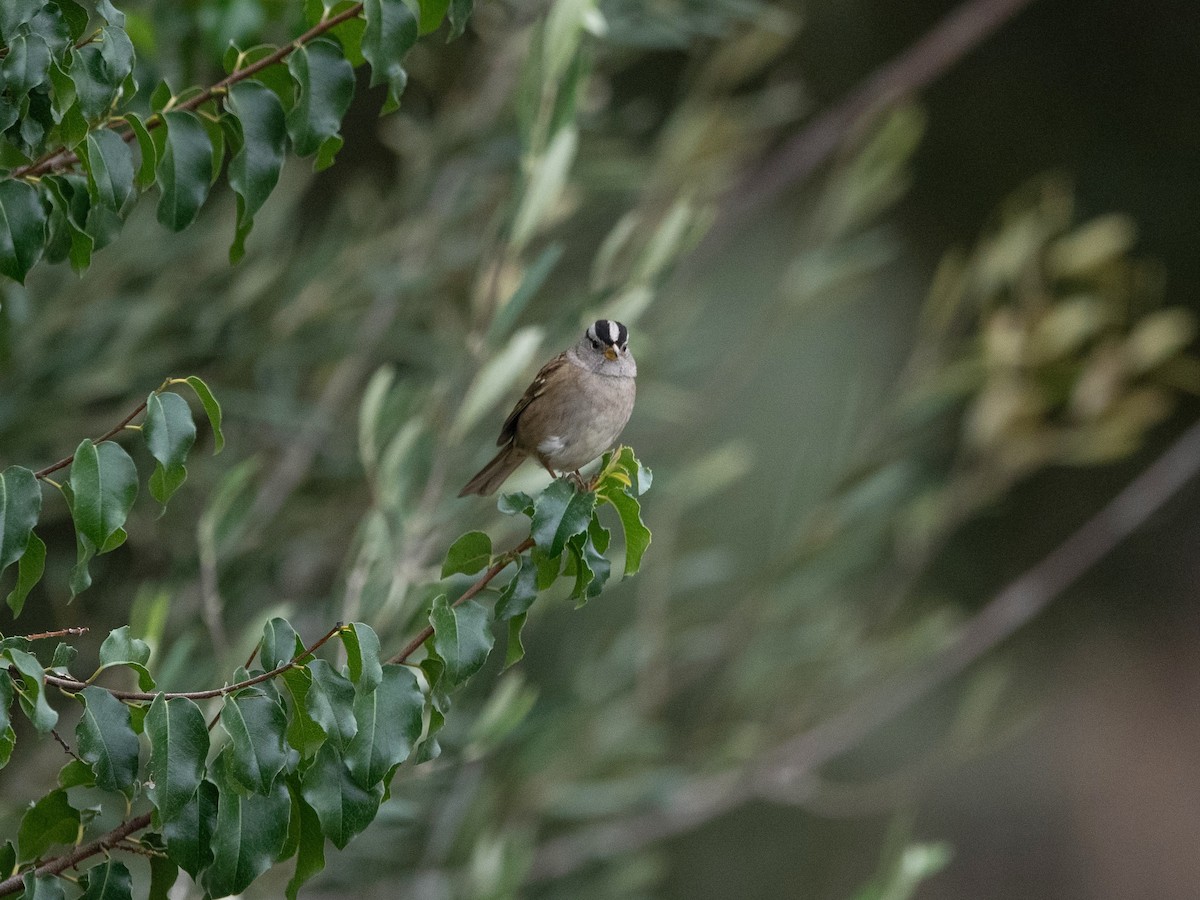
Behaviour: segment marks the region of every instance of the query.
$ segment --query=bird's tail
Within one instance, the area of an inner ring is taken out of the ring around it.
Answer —
[[[461,497],[473,494],[484,496],[494,493],[525,458],[526,453],[510,444],[504,448],[467,483],[457,496]]]

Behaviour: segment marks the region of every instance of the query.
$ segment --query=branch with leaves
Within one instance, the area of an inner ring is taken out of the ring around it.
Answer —
[[[650,540],[637,499],[651,484],[650,474],[626,446],[606,454],[587,490],[560,479],[535,497],[519,492],[500,498],[503,513],[528,520],[528,537],[498,554],[485,532],[471,531],[452,543],[441,570],[442,584],[417,635],[391,658],[383,658],[377,633],[366,623],[339,624],[307,646],[282,617],[268,621],[256,652],[225,686],[191,691],[159,691],[149,667],[150,647],[124,627],[111,631],[100,647],[98,668],[84,679],[69,672],[77,654],[71,643],[59,642],[47,666],[34,654],[34,639],[75,636],[80,629],[0,639],[0,761],[7,762],[17,738],[9,715],[14,701],[39,733],[57,735],[58,712],[50,702],[51,687],[81,702],[84,711],[57,787],[32,804],[22,819],[17,841],[0,846],[0,869],[16,873],[0,883],[0,896],[34,890],[95,855],[110,857],[81,876],[88,890],[101,883],[112,897],[133,897],[132,874],[112,853],[127,849],[152,856],[150,893],[161,897],[182,868],[214,897],[239,893],[279,860],[297,858],[288,896],[324,867],[325,840],[340,849],[372,822],[399,766],[434,759],[453,693],[484,665],[494,645],[493,625],[507,627],[506,668],[524,656],[521,633],[533,601],[563,579],[567,596],[581,605],[599,594],[611,576],[611,534],[597,514],[611,505],[624,533],[624,573],[635,574]],[[132,459],[113,441],[86,441],[71,456],[37,473],[11,466],[0,481],[0,534],[18,562],[28,555],[40,506],[40,480],[63,489],[75,520],[83,567],[94,552],[116,546],[138,486]],[[174,490],[196,432],[185,402],[168,387],[189,384],[200,397],[219,441],[221,408],[200,379],[168,379],[104,438],[113,437],[145,412],[140,429],[155,460],[158,484]],[[85,787],[110,793],[138,812],[107,833],[89,837],[82,810],[72,805],[70,790]],[[139,690],[123,690],[98,684],[105,672],[121,669],[135,673]],[[513,573],[490,609],[476,599],[505,571]],[[347,660],[340,668],[317,653],[337,637]],[[209,722],[197,702],[220,699],[220,708]],[[58,485],[48,475],[69,466],[71,478]],[[148,761],[140,757],[143,736],[150,748]],[[222,729],[216,743],[209,733],[219,720]],[[133,846],[127,838],[150,828]],[[61,843],[73,849],[50,854]]]

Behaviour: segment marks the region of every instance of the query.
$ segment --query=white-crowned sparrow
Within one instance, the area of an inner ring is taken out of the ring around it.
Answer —
[[[553,476],[576,471],[613,445],[630,417],[635,399],[636,364],[627,347],[628,329],[621,323],[600,319],[588,328],[577,344],[545,363],[503,424],[497,443],[502,448],[498,455],[467,483],[458,496],[492,494],[528,455],[533,457]]]

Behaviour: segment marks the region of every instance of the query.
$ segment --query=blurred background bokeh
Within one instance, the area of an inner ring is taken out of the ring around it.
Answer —
[[[128,622],[153,645],[161,688],[216,685],[245,658],[267,617],[282,613],[311,637],[337,620],[364,619],[394,648],[411,634],[449,541],[472,527],[512,540],[493,503],[453,496],[490,453],[499,422],[536,367],[600,314],[627,322],[640,369],[638,406],[624,438],[656,475],[642,508],[655,537],[641,572],[580,610],[554,599],[534,607],[523,663],[501,674],[497,659],[457,698],[438,760],[399,772],[380,816],[304,893],[314,897],[1188,898],[1200,883],[1200,613],[1200,480],[1189,484],[1040,614],[883,722],[818,747],[794,741],[853,705],[914,678],[1005,585],[1030,570],[1160,454],[1200,413],[1194,344],[1200,235],[1200,16],[1191,0],[1033,0],[924,85],[899,84],[841,134],[814,172],[779,182],[780,151],[960,5],[906,0],[482,0],[463,39],[424,39],[407,59],[410,81],[399,112],[376,119],[381,99],[361,78],[337,164],[318,175],[291,159],[237,266],[227,263],[235,203],[223,187],[191,230],[167,234],[146,200],[85,276],[42,265],[23,287],[0,285],[0,464],[43,465],[104,430],[169,375],[202,374],[225,404],[227,450],[195,464],[166,516],[139,502],[126,546],[93,564],[94,587],[67,604],[74,533],[62,502],[48,499],[40,532],[50,547],[47,576],[8,633],[87,623],[95,636]],[[144,85],[213,82],[224,46],[296,35],[300,4],[274,0],[129,1]],[[0,784],[6,825],[61,763],[21,743]],[[256,883],[251,896],[279,896],[286,872]],[[529,465],[509,487],[545,483]],[[974,2],[979,14],[1023,4]]]

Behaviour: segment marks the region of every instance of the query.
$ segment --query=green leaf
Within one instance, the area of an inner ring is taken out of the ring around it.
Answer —
[[[129,870],[122,862],[111,859],[86,871],[86,890],[79,900],[129,900],[132,896],[132,879]]]
[[[129,708],[106,690],[92,685],[75,695],[84,704],[84,711],[75,730],[80,757],[90,765],[96,777],[97,786],[104,790],[122,793],[129,797],[133,795],[138,768],[139,741],[132,728]]]
[[[37,875],[35,870],[31,869],[24,874],[22,900],[65,900],[65,894],[62,880],[55,876]]]
[[[293,659],[302,648],[297,633],[285,619],[273,616],[265,625],[259,652],[259,658],[265,671],[271,671]]]
[[[404,56],[418,39],[418,23],[413,13],[404,0],[364,0],[365,29],[362,40],[362,54],[371,66],[371,87],[387,83],[388,96],[383,108],[384,114],[399,107],[399,99],[407,83],[407,74],[402,65]]]
[[[0,668],[0,731],[7,729],[11,723],[11,706],[14,695],[14,688],[11,676],[6,668]],[[4,871],[0,867],[0,872]]]
[[[21,862],[32,861],[42,856],[54,845],[75,843],[80,827],[80,812],[69,805],[66,790],[59,789],[50,792],[35,803],[22,817],[18,832],[18,857]]]
[[[509,619],[508,624],[508,638],[503,669],[507,669],[525,657],[525,650],[522,640],[522,631],[527,619],[527,613],[522,613]]]
[[[135,183],[139,189],[144,189],[153,183],[155,179],[155,172],[158,161],[158,153],[157,146],[147,127],[140,117],[135,114],[126,112],[123,117],[135,135],[139,150],[140,158],[135,178]]]
[[[561,555],[569,538],[586,530],[590,522],[596,501],[596,494],[579,492],[569,480],[564,478],[554,482],[543,491],[536,501],[531,534],[536,544],[552,559]]]
[[[50,0],[58,10],[68,28],[69,40],[76,41],[82,36],[88,24],[89,18],[87,11],[74,0]]]
[[[178,878],[179,866],[170,859],[156,855],[151,857],[149,861],[150,871],[150,880],[147,892],[147,900],[169,900],[170,890]]]
[[[48,81],[50,76],[51,50],[45,38],[36,33],[24,33],[18,35],[8,43],[8,52],[0,66],[0,73],[3,77],[7,90],[11,92],[13,99],[19,101],[32,90]]]
[[[140,690],[148,692],[154,689],[154,681],[148,670],[147,665],[151,652],[148,644],[143,640],[131,637],[130,627],[126,625],[112,631],[103,641],[99,651],[99,659],[100,665],[97,672],[118,665],[130,667],[137,672]]]
[[[97,445],[86,439],[77,448],[70,472],[71,505],[76,531],[95,548],[102,548],[109,537],[123,525],[136,497],[138,486],[137,470],[132,460],[120,446],[110,441]]]
[[[445,17],[450,4],[450,0],[424,0],[420,5],[420,26],[419,30],[421,35],[427,34],[437,30]]]
[[[128,35],[122,28],[109,26],[101,29],[98,45],[108,79],[113,84],[120,86],[132,72],[135,57],[133,45]]]
[[[323,834],[330,839],[338,849],[343,849],[353,837],[367,827],[375,817],[383,794],[382,783],[370,789],[363,789],[351,776],[342,758],[339,748],[330,741],[321,747],[312,765],[304,774],[302,784],[302,796],[317,814]]]
[[[112,130],[102,128],[88,133],[86,141],[86,153],[80,154],[87,167],[89,191],[94,202],[120,213],[134,194],[134,172],[132,151],[127,143]]]
[[[464,32],[473,9],[473,0],[451,0],[449,10],[449,16],[451,27],[449,39],[453,40],[461,36]]]
[[[434,601],[429,620],[434,628],[433,643],[434,649],[445,665],[442,680],[442,687],[444,691],[464,682],[482,666],[495,640],[490,629],[491,617],[487,609],[474,601],[469,601],[455,608],[449,604],[445,595],[439,595]]]
[[[283,673],[281,677],[292,702],[292,709],[289,717],[286,735],[289,744],[305,758],[311,757],[326,740],[325,730],[314,720],[309,712],[307,699],[312,683],[312,673],[306,668],[292,668]]]
[[[336,671],[324,659],[314,659],[307,666],[312,675],[312,681],[305,699],[307,712],[333,742],[343,749],[349,744],[357,728],[353,714],[354,688],[350,681]]]
[[[213,173],[212,146],[207,132],[196,115],[189,111],[179,110],[162,114],[167,137],[157,165],[157,179],[161,194],[157,210],[158,222],[175,231],[182,230],[194,221],[209,192]]]
[[[269,791],[263,794],[243,794],[237,781],[233,779],[227,750],[216,759],[214,766],[219,793],[216,828],[212,838],[213,860],[202,878],[202,885],[210,896],[219,897],[241,893],[260,875],[274,864],[287,838],[291,801],[283,778],[277,779]]]
[[[217,824],[218,787],[211,781],[206,780],[201,782],[198,790],[176,816],[162,823],[162,832],[170,859],[194,879],[211,861],[213,853],[213,834]]]
[[[406,665],[387,665],[382,668],[382,678],[375,691],[360,694],[355,698],[353,710],[358,729],[346,752],[345,761],[349,772],[360,787],[369,789],[381,783],[391,769],[408,758],[421,735],[425,699],[414,674]]]
[[[227,775],[245,789],[261,795],[269,795],[277,776],[287,762],[287,749],[285,745],[286,715],[278,702],[261,689],[252,687],[225,697],[220,721],[222,727],[231,739],[231,745],[222,755],[228,754]]]
[[[651,532],[645,525],[641,518],[639,500],[623,491],[615,490],[603,495],[602,499],[612,505],[617,512],[621,522],[625,537],[626,550],[625,554],[624,575],[634,575],[639,569],[642,559],[651,541]]]
[[[14,647],[4,650],[4,655],[21,675],[21,683],[12,683],[17,692],[22,710],[39,732],[47,733],[57,724],[58,714],[47,702],[43,668],[39,661],[31,654]]]
[[[242,144],[230,163],[228,176],[230,185],[238,197],[236,235],[230,251],[231,261],[236,262],[244,254],[244,242],[252,227],[254,217],[278,182],[283,163],[287,131],[285,113],[277,95],[263,84],[253,81],[244,81],[230,87],[225,103],[240,125]]]
[[[532,517],[535,507],[534,499],[526,492],[513,492],[500,495],[497,504],[498,511],[505,515],[512,515],[523,514]]]
[[[457,573],[472,575],[489,566],[492,554],[492,545],[490,537],[482,531],[471,531],[459,537],[450,547],[441,572],[442,579]]]
[[[125,24],[125,15],[114,7],[111,0],[96,0],[96,8],[98,13],[110,24],[119,28],[123,28]]]
[[[95,44],[90,44],[71,51],[68,73],[75,87],[78,105],[84,119],[92,121],[106,117],[111,111],[124,75],[119,78],[111,77],[103,49]]]
[[[600,594],[611,573],[611,564],[598,548],[596,544],[608,548],[610,534],[593,515],[587,532],[575,536],[568,541],[568,549],[575,574],[575,581],[570,598],[577,601],[577,608]]]
[[[203,778],[205,763],[210,744],[206,721],[198,706],[188,698],[173,698],[168,700],[160,693],[151,704],[146,715],[144,730],[150,742],[150,758],[148,767],[146,793],[158,812],[160,822],[168,820],[179,814],[194,797]]]
[[[197,376],[189,376],[186,381],[196,394],[205,411],[214,435],[214,455],[219,454],[224,446],[224,437],[221,429],[222,417],[222,411],[220,405],[205,382]]]
[[[151,455],[165,469],[182,468],[196,437],[196,427],[187,402],[177,394],[169,392],[151,394],[148,398],[142,432]]]
[[[504,620],[525,614],[536,598],[538,590],[537,577],[537,566],[529,556],[521,556],[518,570],[502,591],[495,605],[495,615],[497,619]]]
[[[26,551],[41,510],[41,488],[31,470],[17,466],[10,466],[0,474],[0,572],[23,557]]]
[[[23,284],[27,273],[41,257],[46,239],[46,213],[39,199],[37,190],[27,183],[19,180],[6,179],[0,181],[0,274]]]
[[[86,229],[90,205],[90,198],[86,189],[86,177],[67,175],[63,176],[47,176],[42,179],[43,186],[47,189],[54,211],[50,219],[50,237],[47,243],[47,260],[54,261],[69,257],[72,268],[81,273],[88,267],[96,240]],[[64,241],[66,248],[65,257],[57,257],[51,251],[54,245]]]
[[[148,482],[152,497],[165,508],[171,498],[187,479],[187,468],[182,464],[165,469],[162,464],[158,463]]]
[[[300,888],[309,880],[325,868],[324,844],[325,838],[318,815],[312,807],[301,798],[297,798],[293,808],[293,827],[299,830],[296,855],[296,866],[294,874],[288,883],[285,896],[289,900],[297,900]]]
[[[95,787],[96,782],[94,773],[89,765],[77,758],[73,758],[59,771],[58,782],[59,786],[65,789],[81,786]]]
[[[298,49],[289,56],[288,68],[298,87],[297,102],[287,115],[287,128],[297,155],[308,156],[320,150],[329,142],[335,139],[340,147],[339,135],[342,121],[352,101],[355,83],[353,67],[344,57],[340,45],[326,38],[320,38]]]
[[[0,38],[7,42],[11,41],[18,28],[33,19],[44,5],[44,0],[7,0],[0,4]]]
[[[366,624],[355,622],[342,629],[340,635],[347,654],[347,665],[350,679],[358,693],[369,692],[375,689],[382,677],[380,657],[380,641],[375,631]]]

